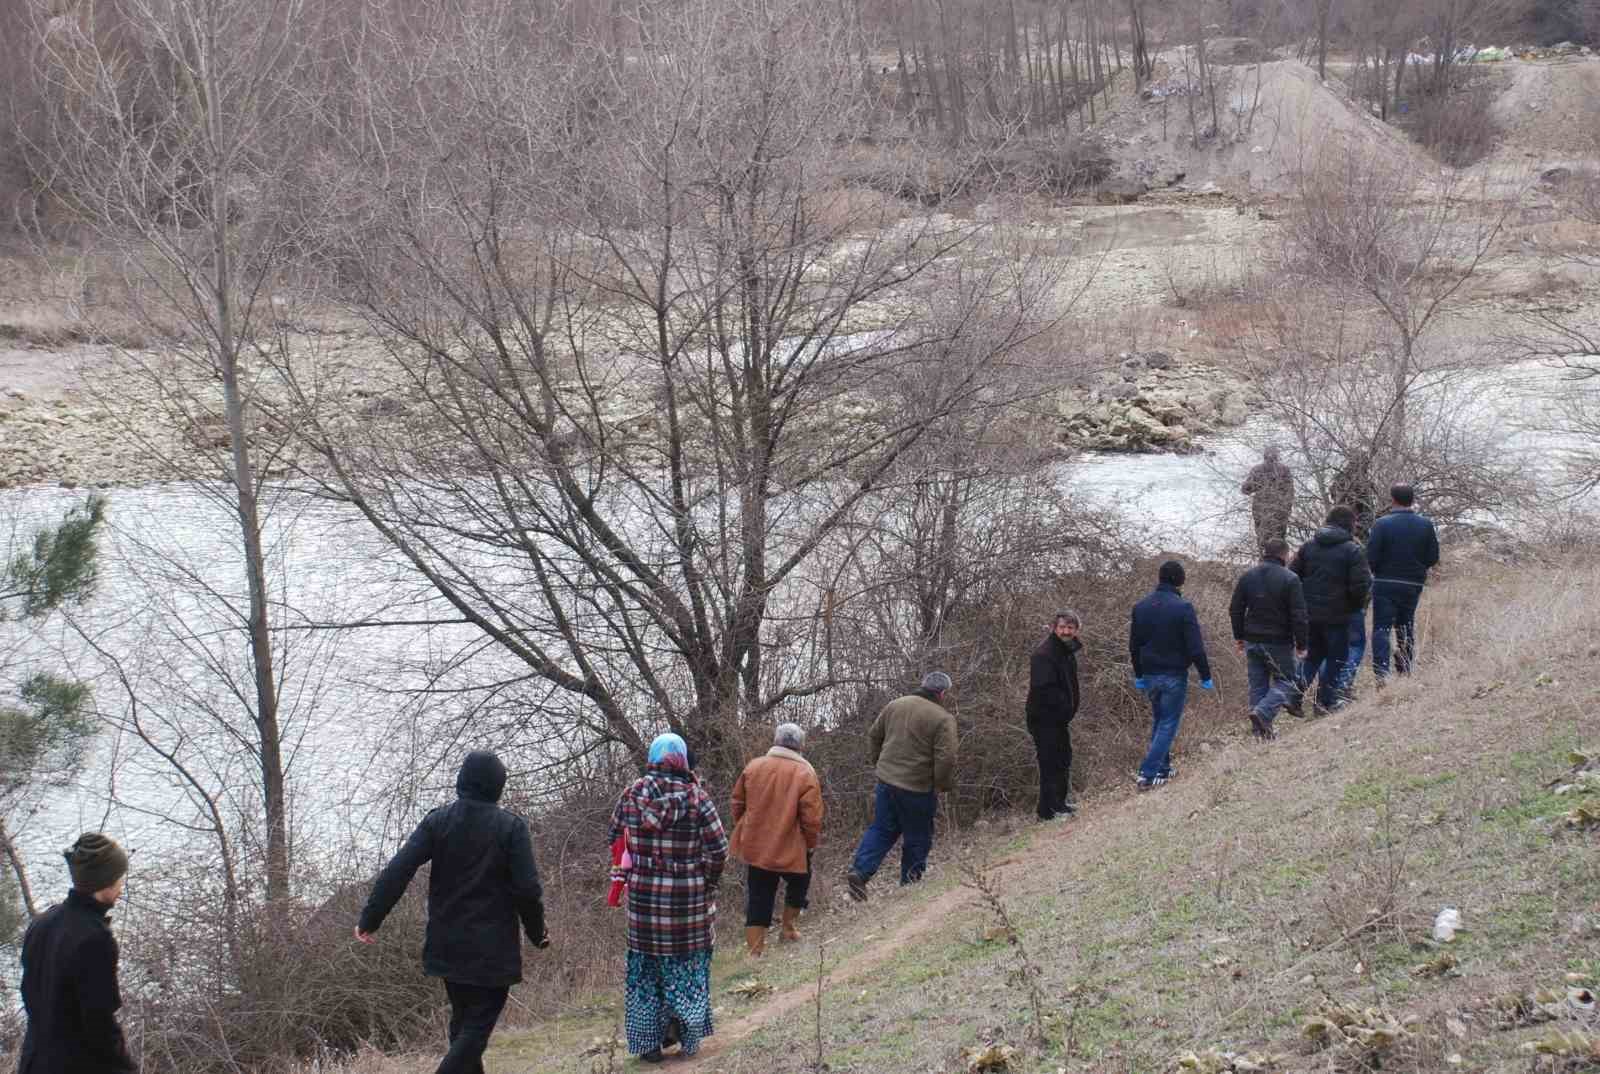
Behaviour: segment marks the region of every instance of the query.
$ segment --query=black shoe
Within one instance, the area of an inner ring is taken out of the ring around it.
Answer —
[[[1256,711],[1252,709],[1249,713],[1249,718],[1252,724],[1253,732],[1256,736],[1269,741],[1276,737],[1270,722],[1263,717]]]
[[[1059,816],[1073,816],[1077,811],[1077,807],[1071,800],[1065,800],[1056,807],[1056,814]]]
[[[848,894],[853,901],[865,903],[868,899],[867,886],[867,879],[852,870],[847,875]]]
[[[682,1035],[682,1022],[674,1015],[669,1021],[663,1036],[661,1048],[665,1049],[680,1044]]]
[[[656,1048],[644,1053],[638,1056],[639,1061],[645,1063],[660,1063],[664,1061],[664,1056],[660,1048]]]
[[[1159,776],[1149,779],[1141,776],[1136,779],[1136,789],[1139,791],[1146,791],[1158,788],[1167,784],[1167,777]]]
[[[1292,705],[1285,706],[1285,710],[1293,717],[1299,719],[1306,719],[1307,715],[1304,708],[1304,701],[1303,697],[1298,697]]]

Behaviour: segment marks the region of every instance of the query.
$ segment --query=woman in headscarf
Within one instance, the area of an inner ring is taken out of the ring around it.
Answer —
[[[728,852],[728,839],[712,800],[691,774],[685,740],[674,734],[661,734],[651,744],[645,773],[624,792],[613,814],[609,840],[623,837],[632,862],[627,878],[628,932],[625,1021],[629,1051],[648,1063],[662,1060],[662,1049],[677,1040],[684,1055],[694,1055],[702,1038],[711,1034],[710,972],[716,910],[715,896]]]

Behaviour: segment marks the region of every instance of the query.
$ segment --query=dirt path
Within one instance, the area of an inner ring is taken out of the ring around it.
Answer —
[[[972,903],[975,895],[963,884],[943,893],[917,909],[912,915],[887,935],[875,940],[837,966],[828,974],[826,988],[831,991],[886,963],[918,938],[946,925],[955,914]],[[699,1054],[691,1060],[673,1065],[674,1071],[695,1071],[736,1047],[758,1030],[802,1007],[815,1001],[815,982],[809,982],[774,994],[760,1006],[719,1027],[715,1035],[707,1039]],[[1023,858],[1018,854],[991,863],[989,869],[998,879],[1007,880],[1022,872]],[[1049,840],[1067,839],[1075,828],[1069,824]]]

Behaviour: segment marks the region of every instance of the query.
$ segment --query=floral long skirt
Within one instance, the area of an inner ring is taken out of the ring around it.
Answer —
[[[648,955],[630,950],[627,954],[625,1025],[629,1053],[638,1055],[662,1048],[670,1022],[676,1018],[683,1055],[694,1055],[698,1050],[701,1039],[713,1033],[710,996],[710,973],[713,953],[708,950],[677,957]]]

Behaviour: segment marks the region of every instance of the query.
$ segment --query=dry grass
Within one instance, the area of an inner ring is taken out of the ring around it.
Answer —
[[[1184,734],[1180,781],[1157,793],[1137,797],[1119,787],[1091,801],[1078,821],[1008,837],[992,828],[968,833],[990,856],[1013,855],[991,869],[1016,927],[1039,958],[1051,1039],[1013,1062],[1013,1071],[1146,1071],[1167,1069],[1178,1051],[1214,1047],[1276,1053],[1282,1070],[1352,1070],[1372,1059],[1346,1050],[1318,1051],[1301,1037],[1300,1025],[1332,1001],[1417,1021],[1385,1058],[1385,1070],[1445,1071],[1452,1053],[1474,1070],[1527,1070],[1517,1049],[1537,1028],[1496,1028],[1488,1008],[1498,994],[1559,984],[1564,972],[1600,973],[1599,857],[1593,835],[1563,834],[1550,820],[1557,808],[1546,784],[1561,773],[1566,748],[1595,733],[1600,686],[1586,676],[1600,619],[1600,572],[1591,559],[1520,567],[1459,566],[1423,599],[1420,674],[1331,718],[1294,726],[1272,747],[1257,747],[1239,731]],[[982,936],[980,909],[947,872],[920,890],[884,894],[862,911],[841,911],[810,931],[829,934],[830,983],[825,1048],[833,1071],[955,1070],[962,1048],[996,1040],[1023,1046],[1035,1016],[1013,973],[1008,945]],[[726,1033],[691,1070],[719,1072],[789,1070],[773,1056],[810,1056],[812,1028],[796,1015],[729,1025],[753,1006],[723,996],[731,977],[747,971],[728,961],[714,978]],[[1459,907],[1469,930],[1450,948],[1459,976],[1429,976],[1418,969],[1439,955],[1427,937],[1433,913],[1446,904]],[[574,1052],[519,1048],[513,1032],[496,1051],[493,1072],[583,1070]],[[814,979],[815,949],[810,945],[761,969],[781,997]],[[535,1033],[553,1044],[553,1026]]]

